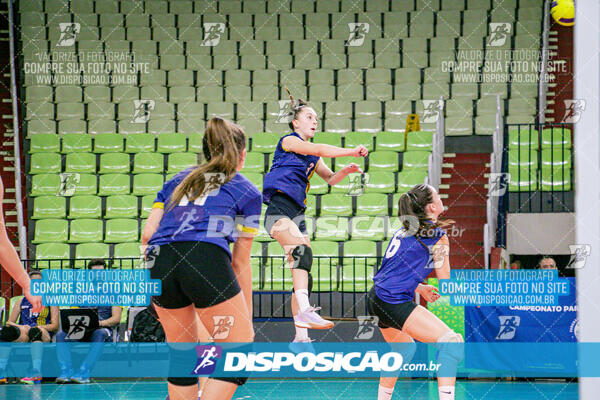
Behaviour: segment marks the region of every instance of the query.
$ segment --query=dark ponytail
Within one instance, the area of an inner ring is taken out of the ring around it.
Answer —
[[[219,173],[224,175],[224,180],[218,180],[221,187],[235,176],[242,152],[245,148],[245,134],[243,130],[240,126],[219,117],[213,117],[208,121],[206,131],[203,140],[203,152],[206,162],[198,166],[184,178],[182,182],[176,187],[171,197],[168,208],[171,208],[178,204],[185,195],[191,203],[202,196],[208,183],[205,178],[207,173]],[[214,185],[210,185],[211,190],[215,189]]]
[[[444,220],[432,221],[426,214],[425,207],[433,201],[433,195],[430,186],[425,184],[421,184],[415,186],[406,193],[400,196],[398,203],[398,216],[401,220],[404,227],[411,234],[422,237],[430,237],[434,235],[434,229],[439,228],[444,229],[454,224],[454,220]]]

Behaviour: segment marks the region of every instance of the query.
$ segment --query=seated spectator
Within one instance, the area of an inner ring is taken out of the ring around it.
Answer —
[[[99,322],[99,328],[93,331],[90,341],[93,343],[87,356],[81,365],[77,373],[73,374],[71,355],[69,345],[65,342],[73,342],[78,340],[67,338],[67,333],[61,330],[56,336],[58,361],[61,369],[60,375],[56,380],[57,383],[66,383],[70,382],[82,384],[86,383],[90,383],[90,373],[102,353],[104,342],[109,342],[113,340],[113,335],[116,334],[115,329],[121,321],[122,306],[102,306],[98,307],[80,307],[97,310]],[[93,259],[88,265],[88,269],[105,269],[106,265],[105,261],[101,259]]]
[[[538,269],[557,269],[557,266],[555,261],[552,257],[548,256],[544,256],[539,260],[538,265]]]
[[[23,297],[14,304],[11,311],[6,325],[1,328],[0,333],[0,342],[18,342],[22,343],[27,342],[31,342],[32,374],[30,377],[25,377],[20,380],[21,383],[29,384],[40,383],[42,379],[41,373],[43,348],[42,342],[46,343],[50,342],[54,333],[58,330],[59,324],[59,311],[58,307],[43,307],[40,313],[34,313],[32,305],[26,297]],[[5,369],[7,365],[11,349],[10,347],[2,347],[0,357],[0,383],[8,383],[5,374]],[[38,270],[31,270],[29,274],[30,279],[41,279],[43,274]]]

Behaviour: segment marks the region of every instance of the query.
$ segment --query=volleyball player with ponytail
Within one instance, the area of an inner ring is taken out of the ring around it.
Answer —
[[[304,218],[307,194],[310,187],[310,179],[315,172],[330,185],[335,185],[344,179],[349,173],[362,172],[358,165],[353,163],[333,173],[320,157],[341,157],[346,156],[365,157],[369,151],[362,145],[349,149],[323,144],[312,143],[308,140],[315,135],[318,119],[316,111],[301,99],[295,100],[287,90],[291,100],[291,120],[289,126],[293,133],[282,136],[277,145],[270,171],[266,174],[263,185],[263,202],[268,205],[265,215],[265,229],[283,248],[291,267],[294,291],[292,298],[292,310],[296,331],[294,342],[310,342],[306,329],[329,329],[333,327],[333,323],[324,319],[317,314],[319,307],[310,307],[309,294],[312,284],[311,268],[312,264],[312,252]]]
[[[203,151],[206,162],[198,166],[186,169],[167,182],[158,194],[143,233],[142,244],[148,244],[151,249],[159,247],[151,270],[151,278],[162,280],[162,294],[152,298],[168,342],[196,343],[198,339],[198,318],[209,332],[214,332],[214,316],[231,316],[233,324],[226,339],[215,339],[215,342],[252,342],[254,336],[251,311],[251,276],[250,257],[253,238],[257,232],[261,209],[261,194],[255,186],[238,172],[242,169],[246,157],[245,136],[242,128],[217,116],[208,122],[203,142]],[[245,383],[246,378],[210,378],[203,391],[201,399],[230,399],[239,385]],[[185,378],[169,377],[168,382],[169,400],[196,399],[198,379],[194,377]],[[173,365],[175,355],[174,351],[170,356]],[[233,242],[234,246],[231,253],[228,245]],[[215,176],[219,181],[215,186]]]
[[[444,229],[454,221],[442,221],[437,218],[445,210],[439,195],[433,187],[421,183],[401,196],[398,203],[399,213],[403,226],[395,233],[386,249],[381,266],[373,278],[375,284],[367,296],[368,313],[378,317],[378,323],[383,336],[387,342],[413,342],[413,338],[421,342],[435,343],[439,350],[438,360],[442,363],[445,376],[438,376],[439,400],[454,400],[455,378],[456,366],[462,358],[461,346],[456,343],[463,343],[462,335],[456,333],[435,315],[412,300],[417,292],[428,302],[434,302],[440,297],[435,287],[421,284],[434,268],[438,279],[450,279],[449,252],[449,241]],[[397,377],[381,377],[380,382],[378,400],[390,400]],[[411,355],[404,359],[412,357],[413,349]]]

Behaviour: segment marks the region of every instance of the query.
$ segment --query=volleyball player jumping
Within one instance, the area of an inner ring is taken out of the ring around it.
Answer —
[[[196,315],[209,332],[214,332],[215,318],[226,316],[232,322],[227,338],[214,338],[215,342],[252,342],[254,335],[252,323],[250,252],[254,236],[258,231],[261,208],[261,194],[251,182],[237,172],[242,169],[246,156],[245,135],[241,127],[215,116],[208,123],[203,142],[203,152],[207,162],[183,171],[167,182],[158,194],[145,227],[142,243],[158,249],[151,271],[151,278],[162,280],[162,294],[152,298],[168,342],[196,343],[198,339]],[[244,384],[247,378],[210,378],[203,391],[201,399],[230,399],[239,385]],[[168,381],[169,400],[197,399],[197,377],[170,377]],[[214,177],[220,178],[219,184],[213,187]],[[174,364],[174,356],[172,352],[170,363]],[[234,241],[233,252],[228,246]]]
[[[42,305],[41,296],[32,296],[30,289],[31,282],[30,278],[22,264],[14,247],[8,237],[4,220],[3,207],[3,202],[4,186],[0,177],[0,265],[9,273],[19,286],[23,289],[23,293],[32,306],[32,311],[35,313],[40,313],[43,307]]]
[[[436,190],[428,185],[420,184],[401,196],[398,203],[399,211],[398,215],[403,218],[403,226],[395,233],[386,249],[381,266],[373,278],[375,284],[367,296],[368,313],[378,317],[378,323],[383,336],[387,342],[413,342],[413,338],[421,342],[435,343],[439,350],[438,359],[444,367],[444,376],[449,369],[455,377],[438,376],[438,388],[440,400],[454,400],[456,366],[462,358],[461,346],[455,343],[463,343],[462,335],[456,333],[435,315],[412,300],[417,292],[428,302],[434,302],[440,297],[434,286],[421,284],[434,267],[438,279],[450,279],[449,252],[449,241],[444,229],[454,221],[441,221],[437,219],[445,208]],[[381,377],[380,382],[378,400],[390,400],[397,377]]]
[[[369,151],[362,145],[349,149],[323,144],[317,144],[307,141],[315,135],[318,119],[315,110],[301,99],[296,100],[290,95],[293,120],[288,124],[293,132],[282,137],[278,142],[270,171],[265,176],[263,187],[263,202],[268,205],[265,215],[265,229],[282,247],[292,268],[292,276],[294,291],[292,298],[292,312],[296,329],[295,342],[310,342],[306,329],[330,329],[335,324],[322,318],[317,312],[321,308],[309,306],[309,294],[312,284],[311,270],[313,259],[305,219],[306,199],[310,185],[309,181],[315,171],[330,185],[335,185],[344,179],[349,173],[362,172],[357,164],[352,163],[334,173],[320,158],[349,156],[365,157]]]

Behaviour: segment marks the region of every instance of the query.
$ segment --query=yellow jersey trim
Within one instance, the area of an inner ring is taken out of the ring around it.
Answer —
[[[164,203],[160,202],[155,202],[152,207],[152,209],[164,209]]]

